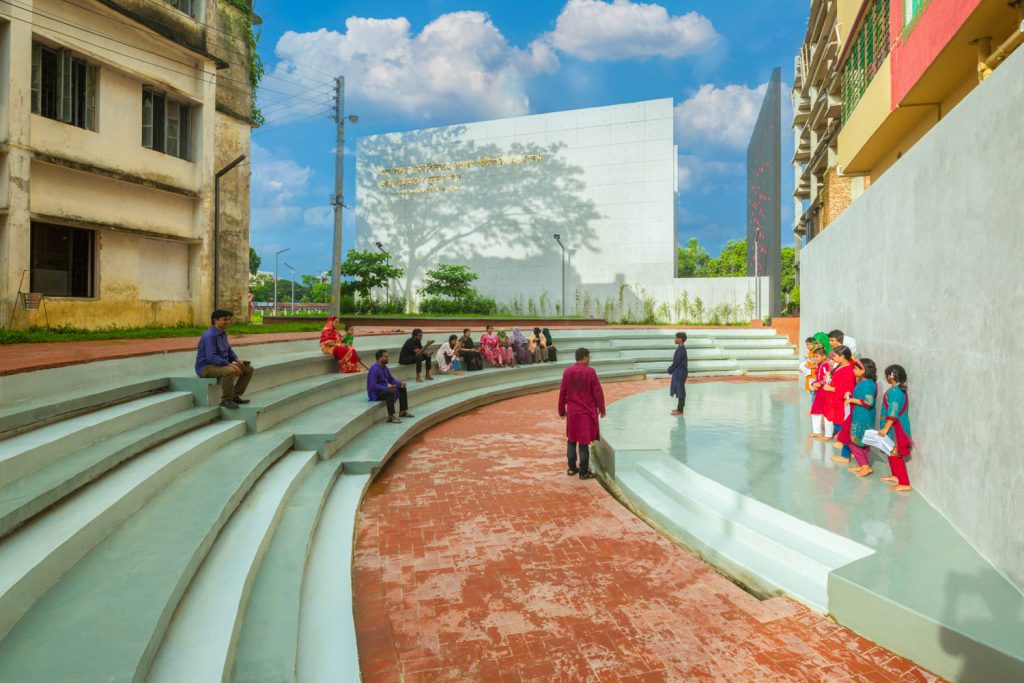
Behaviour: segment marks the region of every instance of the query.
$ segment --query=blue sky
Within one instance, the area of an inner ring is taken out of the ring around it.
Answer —
[[[504,117],[667,97],[676,101],[676,140],[680,150],[679,242],[695,236],[715,254],[725,242],[745,235],[745,149],[772,67],[783,67],[783,245],[790,243],[792,175],[787,164],[792,152],[788,105],[794,58],[805,31],[809,0],[659,0],[645,3],[628,0],[566,0],[456,3],[449,0],[295,3],[285,0],[255,0],[256,11],[264,19],[260,49],[268,71],[259,97],[268,123],[253,134],[251,243],[264,259],[261,269],[272,270],[275,250],[290,248],[281,258],[303,274],[328,270],[333,229],[329,199],[334,183],[334,123],[328,119],[333,75],[346,75],[346,113],[359,115],[359,122],[346,127],[345,200],[355,207],[355,143],[358,136]],[[354,240],[354,210],[345,210],[344,247],[347,252]]]

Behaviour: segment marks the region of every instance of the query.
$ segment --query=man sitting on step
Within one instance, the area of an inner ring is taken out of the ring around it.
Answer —
[[[395,402],[399,402],[400,416],[410,418],[414,416],[408,412],[408,401],[406,384],[395,379],[388,368],[389,355],[387,350],[378,350],[375,355],[376,363],[370,368],[367,378],[367,391],[370,401],[386,401],[388,415],[387,422],[396,424],[401,422],[395,415]]]
[[[242,397],[252,377],[254,370],[249,361],[240,360],[229,344],[225,330],[232,323],[233,313],[227,310],[217,309],[211,315],[212,325],[201,337],[198,343],[195,371],[198,376],[204,378],[218,378],[222,391],[221,406],[230,409],[237,409],[240,404],[250,403]]]

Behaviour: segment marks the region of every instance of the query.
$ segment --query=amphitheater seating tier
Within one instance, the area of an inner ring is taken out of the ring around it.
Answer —
[[[40,374],[0,410],[0,681],[68,681],[295,680],[301,669],[304,680],[358,680],[350,583],[332,580],[331,569],[349,561],[356,508],[368,481],[405,442],[435,423],[488,402],[556,387],[577,345],[593,350],[593,365],[605,382],[637,378],[667,369],[673,351],[671,331],[586,330],[559,334],[560,362],[408,382],[415,418],[387,425],[383,405],[365,400],[365,375],[337,375],[333,363],[310,342],[262,345],[246,351],[258,369],[247,393],[251,403],[231,412],[220,407],[217,383],[190,375],[191,353],[167,354],[151,359],[97,363],[60,375]],[[796,370],[792,346],[769,330],[695,330],[689,342],[692,374]],[[401,337],[360,338],[357,348],[370,363],[375,348],[386,348],[396,357]],[[397,377],[412,380],[412,368],[392,366]],[[56,380],[59,400],[43,389]],[[325,642],[346,644],[341,648],[313,646]]]

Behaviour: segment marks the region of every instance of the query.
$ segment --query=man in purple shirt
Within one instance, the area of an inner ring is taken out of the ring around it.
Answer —
[[[395,416],[395,402],[398,401],[402,417],[414,417],[408,411],[408,404],[406,384],[395,379],[387,366],[389,360],[388,351],[379,349],[375,354],[376,362],[369,370],[367,381],[367,392],[370,401],[386,401],[389,423],[398,423],[402,422]]]
[[[254,370],[249,361],[240,360],[229,344],[225,330],[232,323],[233,313],[219,308],[211,314],[212,325],[201,337],[198,343],[195,371],[198,376],[204,378],[218,378],[222,393],[221,407],[237,410],[240,404],[250,403],[242,397],[252,377]]]

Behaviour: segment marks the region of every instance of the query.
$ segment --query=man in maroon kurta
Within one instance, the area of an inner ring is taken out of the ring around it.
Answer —
[[[585,348],[578,348],[575,355],[577,363],[564,371],[559,394],[558,409],[560,417],[567,420],[567,444],[568,476],[579,474],[580,479],[591,479],[595,476],[589,471],[589,444],[599,438],[598,416],[605,417],[606,413],[603,391],[595,369],[590,367],[590,352]],[[577,469],[577,444],[579,448],[579,466]]]

